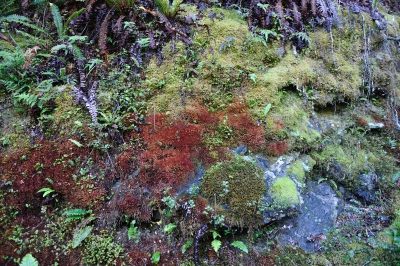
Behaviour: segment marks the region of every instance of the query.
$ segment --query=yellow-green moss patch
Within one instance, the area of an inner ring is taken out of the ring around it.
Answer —
[[[300,203],[295,183],[288,177],[283,177],[275,180],[270,189],[269,192],[273,200],[274,205],[281,207],[289,207]]]

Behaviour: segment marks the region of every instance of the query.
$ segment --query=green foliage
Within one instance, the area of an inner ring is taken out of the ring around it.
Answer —
[[[138,228],[139,227],[135,226],[136,222],[136,220],[132,220],[129,227],[127,234],[129,240],[134,239],[134,240],[136,244],[139,243],[141,233]]]
[[[32,256],[33,255],[29,253],[25,255],[22,260],[20,264],[18,265],[21,266],[38,266],[39,264],[37,260]]]
[[[237,248],[246,253],[248,253],[248,249],[246,245],[241,241],[235,241],[231,243],[230,244],[230,245]]]
[[[70,141],[75,144],[75,145],[79,147],[84,147],[82,146],[84,145],[79,142],[73,139],[67,139]]]
[[[93,226],[87,226],[80,229],[75,233],[71,244],[72,244],[72,248],[76,248],[77,247],[81,244],[84,239],[86,239],[93,229]]]
[[[222,242],[218,239],[214,239],[211,243],[211,245],[215,252],[218,253],[219,250],[222,244]]]
[[[157,251],[153,253],[151,257],[151,263],[155,264],[157,265],[160,261],[160,251]]]
[[[170,4],[170,0],[154,0],[154,2],[160,12],[164,15],[169,18],[173,18],[176,16],[179,9],[179,7],[183,1],[184,0],[173,0],[172,3],[173,4]]]
[[[0,1],[0,14],[5,15],[11,14],[18,10],[18,2],[17,4],[15,0],[2,0],[4,1]]]
[[[80,219],[84,217],[85,215],[93,213],[89,210],[79,209],[72,209],[70,210],[64,211],[62,215],[67,217],[66,221],[69,221],[75,219]]]
[[[51,193],[55,192],[53,189],[49,188],[40,188],[42,189],[38,190],[38,194],[39,193],[43,192],[43,197],[49,196]]]
[[[163,233],[164,232],[168,234],[171,234],[173,231],[177,226],[175,223],[171,223],[167,224],[163,229]]]
[[[269,40],[269,36],[272,36],[279,40],[282,36],[282,35],[277,33],[276,31],[272,30],[263,29],[258,32],[265,38],[259,40],[264,44],[264,46],[268,47],[267,46],[268,40]]]
[[[54,23],[56,27],[59,39],[63,39],[66,37],[70,22],[81,14],[85,9],[86,8],[83,8],[75,12],[69,16],[65,24],[63,23],[63,19],[61,15],[60,11],[57,5],[52,3],[50,3],[50,7]]]
[[[190,239],[188,240],[183,244],[181,250],[183,255],[187,250],[193,243],[193,239]]]

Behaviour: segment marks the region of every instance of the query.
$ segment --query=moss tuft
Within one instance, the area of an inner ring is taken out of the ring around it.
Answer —
[[[233,225],[246,226],[256,223],[257,219],[255,212],[258,202],[266,189],[261,169],[255,164],[245,160],[241,156],[233,157],[230,162],[224,162],[216,164],[206,171],[204,175],[199,189],[210,202],[216,202],[223,211],[222,211],[226,218],[226,221]]]
[[[289,207],[300,203],[300,201],[297,192],[296,186],[293,180],[292,180],[288,177],[284,177],[274,180],[276,181],[272,184],[269,192],[273,200],[274,205],[276,205],[280,207]]]

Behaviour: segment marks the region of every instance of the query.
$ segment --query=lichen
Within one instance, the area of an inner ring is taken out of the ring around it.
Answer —
[[[300,203],[299,197],[297,191],[296,185],[293,180],[292,181],[289,177],[285,176],[277,179],[274,182],[271,186],[269,192],[273,200],[273,204],[276,206],[282,207],[283,208],[292,206]]]
[[[261,169],[252,162],[246,161],[241,156],[236,156],[229,162],[222,162],[215,165],[208,169],[204,174],[200,188],[201,193],[212,203],[216,202],[229,223],[233,225],[246,226],[257,223],[256,207],[261,197],[265,192],[266,188]]]

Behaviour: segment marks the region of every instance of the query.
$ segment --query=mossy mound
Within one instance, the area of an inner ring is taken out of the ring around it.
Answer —
[[[259,201],[265,192],[266,188],[261,169],[255,164],[245,160],[241,156],[233,157],[230,162],[222,162],[215,165],[208,169],[204,174],[200,188],[201,193],[211,202],[217,202],[217,209],[221,209],[221,213],[226,217],[226,222],[232,225],[247,226],[257,223],[260,218],[256,213],[256,209]]]
[[[291,207],[300,203],[300,200],[298,195],[296,186],[293,180],[292,180],[288,177],[283,177],[276,179],[270,188],[269,193],[273,200],[273,205],[283,208],[287,207]]]

